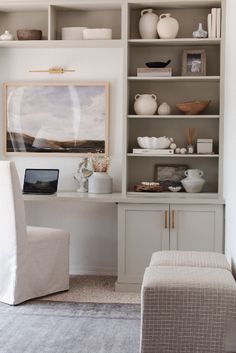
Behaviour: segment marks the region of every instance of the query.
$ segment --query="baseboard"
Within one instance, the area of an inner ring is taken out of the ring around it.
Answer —
[[[102,267],[84,266],[86,267],[72,267],[74,266],[70,267],[70,275],[91,275],[110,276],[117,276],[117,270],[116,268]]]

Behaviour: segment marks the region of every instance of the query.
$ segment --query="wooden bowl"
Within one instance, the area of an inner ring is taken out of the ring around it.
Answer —
[[[200,101],[193,101],[180,103],[176,104],[177,109],[181,111],[183,113],[187,115],[197,115],[201,113],[207,108],[211,101],[212,100],[205,100],[207,101],[202,100]]]
[[[18,40],[41,40],[42,38],[42,32],[41,30],[31,29],[33,30],[23,29],[18,29],[17,32],[17,36]]]

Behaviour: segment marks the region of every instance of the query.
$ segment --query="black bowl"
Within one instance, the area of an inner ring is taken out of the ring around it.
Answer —
[[[149,62],[145,63],[146,66],[150,68],[164,68],[170,64],[171,60],[166,61],[168,62]]]

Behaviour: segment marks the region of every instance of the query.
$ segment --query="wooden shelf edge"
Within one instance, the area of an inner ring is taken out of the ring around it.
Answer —
[[[144,153],[144,154],[141,153],[137,154],[131,153],[127,153],[127,156],[130,157],[148,157],[173,158],[219,158],[219,154],[175,154],[171,155],[169,154],[165,155],[151,154]]]
[[[133,114],[126,116],[130,119],[219,119],[220,117],[220,115],[131,115]]]
[[[220,80],[220,76],[179,76],[161,77],[146,77],[132,76],[128,76],[127,80],[128,79],[130,81],[178,81],[189,82],[194,81],[192,82],[202,81],[206,81],[204,82],[211,81],[218,81]]]
[[[121,48],[123,44],[122,39],[114,39],[110,40],[71,40],[73,41],[67,40],[45,40],[21,41],[17,40],[13,41],[0,41],[0,48],[56,48]]]

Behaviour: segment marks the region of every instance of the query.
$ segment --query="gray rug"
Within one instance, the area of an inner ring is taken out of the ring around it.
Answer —
[[[126,304],[85,304],[54,302],[33,301],[25,304],[13,307],[0,303],[0,353],[138,353],[139,341],[140,317],[140,305]]]

